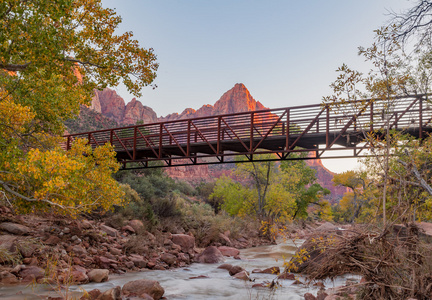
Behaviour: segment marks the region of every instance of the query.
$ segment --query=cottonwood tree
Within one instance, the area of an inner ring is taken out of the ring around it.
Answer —
[[[275,223],[288,221],[296,218],[307,218],[307,207],[312,203],[318,204],[322,197],[330,192],[316,183],[315,170],[308,167],[304,161],[283,161],[279,163],[272,161],[262,161],[260,162],[237,162],[236,168],[233,173],[235,180],[227,177],[223,177],[217,180],[211,198],[217,198],[223,201],[222,208],[230,214],[243,216],[248,215],[256,218],[263,223],[270,227]],[[262,160],[275,158],[270,154],[260,155],[256,158]]]
[[[78,114],[81,104],[89,104],[95,88],[99,89],[123,82],[130,92],[138,96],[143,87],[152,83],[158,66],[153,50],[141,48],[130,32],[116,33],[121,20],[113,10],[102,7],[100,0],[61,0],[57,1],[41,0],[11,0],[0,2],[0,192],[11,205],[32,209],[55,209],[64,213],[90,209],[100,205],[106,209],[108,203],[120,202],[121,190],[110,175],[118,169],[111,146],[105,146],[94,150],[78,141],[67,154],[60,146],[60,136],[64,130],[63,121]]]

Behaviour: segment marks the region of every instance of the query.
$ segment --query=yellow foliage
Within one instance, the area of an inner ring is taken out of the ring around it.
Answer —
[[[71,150],[67,152],[59,148],[43,151],[39,149],[31,149],[22,161],[18,162],[18,177],[26,187],[33,195],[33,201],[26,201],[22,208],[38,208],[43,209],[48,207],[62,213],[68,213],[72,215],[99,207],[107,209],[120,202],[124,193],[117,182],[111,177],[112,173],[118,170],[119,166],[114,159],[115,153],[110,145],[99,147],[93,150],[84,140],[78,140],[73,145]]]

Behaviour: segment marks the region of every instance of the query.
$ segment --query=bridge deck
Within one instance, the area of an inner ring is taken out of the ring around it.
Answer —
[[[130,163],[140,163],[142,167],[148,167],[150,161],[163,161],[166,166],[179,165],[187,165],[223,162],[225,156],[246,155],[250,161],[256,158],[255,154],[276,153],[278,159],[292,159],[289,154],[293,152],[316,152],[316,157],[322,157],[323,152],[344,149],[353,149],[353,156],[359,156],[362,150],[369,146],[362,143],[367,132],[382,132],[388,123],[390,129],[402,130],[417,137],[421,138],[431,131],[432,110],[424,95],[396,98],[391,101],[367,100],[341,104],[337,109],[322,105],[312,105],[223,115],[148,124],[66,135],[65,147],[69,149],[76,138],[85,138],[94,147],[110,142],[115,148],[118,160],[128,169]],[[209,156],[217,160],[208,161]]]

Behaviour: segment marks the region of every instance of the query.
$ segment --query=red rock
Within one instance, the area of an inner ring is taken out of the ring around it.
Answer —
[[[118,285],[117,287],[110,289],[104,292],[97,297],[97,300],[120,300],[122,299],[121,294],[121,289]]]
[[[26,266],[26,267],[22,269],[19,273],[19,276],[23,278],[23,282],[31,282],[44,277],[45,272],[43,269],[36,266]]]
[[[307,300],[317,300],[315,296],[310,293],[305,293],[304,295],[304,299]]]
[[[147,264],[147,268],[152,269],[157,265],[153,262],[148,262]]]
[[[181,246],[182,251],[186,252],[194,248],[195,246],[195,238],[191,236],[183,234],[173,234],[172,237],[172,241],[173,243],[178,245]]]
[[[298,280],[297,280],[296,280],[291,284],[296,285],[304,284],[300,281]]]
[[[243,271],[245,271],[242,267],[238,266],[231,266],[233,267],[229,269],[229,272],[230,276],[234,276],[234,275]]]
[[[258,272],[251,271],[254,273],[259,273],[270,274],[274,274],[279,275],[280,273],[280,268],[278,267],[273,267],[269,268],[266,269],[262,270],[261,270]]]
[[[164,289],[160,285],[158,281],[143,279],[137,280],[126,283],[122,288],[122,292],[124,296],[140,296],[144,294],[148,294],[155,300],[162,298],[164,293]]]
[[[321,290],[319,292],[318,290],[317,297],[316,296],[317,300],[325,300],[327,298],[328,294],[326,293],[324,292],[326,291]]]
[[[217,267],[219,269],[224,269],[229,271],[233,266],[230,264],[223,264]]]
[[[147,265],[148,267],[148,263],[143,259],[145,258],[139,255],[133,254],[131,256],[130,254],[129,260],[133,262],[136,267],[141,268],[146,268]]]
[[[128,103],[127,103],[121,123],[125,125],[135,125],[138,121],[142,121],[144,124],[153,123],[157,121],[157,116],[155,112],[150,108],[146,106],[142,105],[142,103],[134,98]]]
[[[87,277],[88,276],[90,282],[94,282],[98,283],[108,281],[109,277],[109,270],[105,269],[94,269],[87,273]]]
[[[0,283],[3,284],[14,284],[19,282],[18,278],[14,275],[11,273],[6,271],[2,271],[1,273],[0,271]]]
[[[129,226],[133,228],[134,232],[138,232],[144,229],[144,225],[142,221],[138,220],[134,219],[136,220],[130,220],[128,223]]]
[[[101,293],[100,290],[96,289],[94,289],[88,292],[83,296],[79,299],[82,300],[96,300]]]
[[[266,286],[264,284],[260,283],[255,283],[257,284],[253,284],[252,287],[253,288],[266,288]]]
[[[163,253],[161,256],[161,260],[168,264],[169,265],[174,265],[176,263],[177,259],[178,258],[174,255],[167,253]]]
[[[0,238],[0,248],[4,249],[11,253],[15,253],[17,250],[17,246],[18,238],[14,236],[10,235],[1,235]]]
[[[60,239],[60,238],[54,235],[50,235],[44,242],[45,244],[50,245],[55,245],[59,244],[61,240]]]
[[[109,236],[114,237],[118,236],[118,230],[108,226],[104,225],[100,225],[100,229],[104,232]]]
[[[35,244],[30,241],[28,242],[24,242],[26,243],[20,242],[17,245],[18,252],[19,251],[23,257],[28,258],[32,257],[33,253],[41,246]]]
[[[128,232],[131,233],[135,233],[135,230],[129,225],[124,226],[122,227],[122,231]]]
[[[72,250],[73,254],[74,254],[78,256],[85,255],[87,255],[87,252],[85,248],[80,245],[74,245],[73,247],[72,245]]]
[[[121,255],[122,251],[119,249],[112,247],[110,247],[109,250],[111,254],[116,255]]]
[[[196,257],[196,261],[202,263],[219,263],[223,261],[225,259],[224,258],[221,252],[214,246],[209,246],[201,253]]]
[[[88,283],[89,281],[89,280],[88,276],[87,276],[85,271],[79,270],[74,270],[71,272],[72,282],[78,284]]]
[[[284,273],[280,274],[277,278],[278,279],[295,280],[295,275],[291,273]]]
[[[35,266],[38,265],[38,259],[35,257],[30,257],[32,258],[27,258],[23,259],[23,264],[27,265],[31,265]]]
[[[234,257],[239,255],[240,251],[237,249],[232,247],[222,246],[221,246],[217,249],[225,256],[230,256]]]
[[[234,278],[243,280],[248,281],[252,280],[250,279],[248,273],[246,271],[242,271],[238,273],[233,276]]]
[[[26,235],[30,233],[30,228],[26,226],[19,224],[8,222],[2,222],[4,223],[0,223],[0,230],[5,231],[12,234],[19,235]]]

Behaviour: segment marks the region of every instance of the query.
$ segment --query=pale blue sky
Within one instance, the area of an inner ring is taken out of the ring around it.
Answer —
[[[368,67],[357,53],[357,46],[369,46],[373,41],[373,30],[383,25],[389,19],[388,10],[399,12],[412,6],[415,1],[401,0],[296,0],[133,0],[102,0],[104,6],[112,8],[124,18],[120,30],[133,32],[140,45],[146,48],[153,48],[160,64],[156,79],[157,89],[145,88],[139,101],[154,109],[159,116],[182,111],[189,106],[196,109],[205,104],[213,104],[236,83],[244,83],[255,99],[270,108],[320,103],[323,96],[330,95],[329,85],[336,77],[335,69],[343,63],[360,70],[367,71]],[[132,98],[123,87],[117,87],[117,91],[128,103]]]

